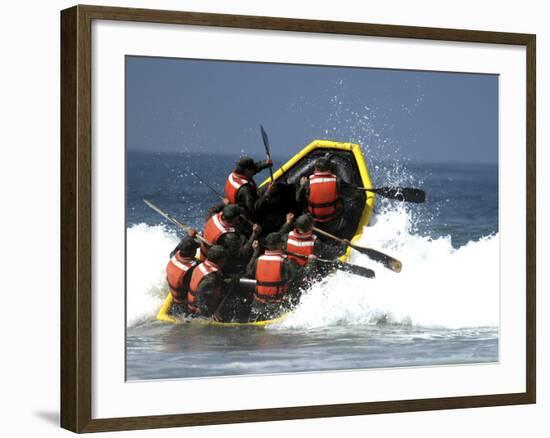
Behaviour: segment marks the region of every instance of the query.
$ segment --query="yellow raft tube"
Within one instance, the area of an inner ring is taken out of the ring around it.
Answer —
[[[351,151],[357,165],[364,188],[372,188],[372,184],[361,148],[358,144],[331,141],[327,140],[314,140],[295,155],[277,170],[273,175],[274,181],[281,177],[298,162],[316,149]],[[211,325],[229,327],[252,326],[261,328],[271,324],[275,324],[281,322],[287,317],[286,313],[278,317],[270,320],[240,323],[238,322],[217,322],[210,320],[195,319],[192,323],[200,323]],[[366,197],[365,206],[357,227],[356,232],[351,241],[356,242],[361,238],[364,228],[369,222],[374,207],[375,197],[373,192],[366,192]],[[172,304],[172,296],[169,292],[156,317],[158,321],[175,324],[187,322],[171,315],[170,311]],[[348,259],[351,248],[348,248],[347,252],[339,258],[344,262]],[[261,185],[268,183],[271,179],[266,179]]]

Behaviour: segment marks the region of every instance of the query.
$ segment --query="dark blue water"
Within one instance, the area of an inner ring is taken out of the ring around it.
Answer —
[[[373,184],[378,187],[391,184],[419,187],[427,192],[427,203],[414,206],[415,226],[418,233],[436,238],[448,235],[452,237],[453,246],[458,247],[498,231],[498,166],[488,164],[444,163],[407,163],[400,174],[396,178],[394,166],[390,164],[371,165],[366,158]],[[162,209],[174,215],[187,224],[200,229],[204,222],[204,212],[219,201],[216,195],[189,172],[195,172],[215,188],[222,193],[226,178],[238,156],[233,155],[179,154],[141,152],[129,152],[127,163],[127,226],[142,223],[152,225],[167,222],[143,203],[143,198],[147,198]],[[386,207],[393,201],[378,199],[377,209]],[[274,157],[275,166],[283,164],[289,157]],[[269,175],[265,171],[255,178],[259,182]]]
[[[129,258],[127,304],[135,307],[128,314],[145,314],[144,318],[128,320],[127,343],[127,379],[172,378],[326,370],[493,362],[498,360],[498,292],[493,285],[498,283],[497,270],[479,272],[480,260],[498,260],[498,241],[484,242],[484,238],[498,234],[498,167],[494,165],[458,163],[370,163],[368,150],[365,155],[374,186],[398,184],[421,188],[427,192],[427,202],[421,205],[409,204],[404,212],[394,202],[377,198],[373,221],[380,217],[393,220],[407,219],[407,227],[397,239],[395,235],[377,237],[380,246],[387,239],[397,241],[386,250],[403,260],[407,270],[400,274],[389,273],[376,265],[377,278],[363,283],[355,277],[341,277],[312,292],[319,295],[300,305],[291,325],[265,330],[247,327],[233,329],[185,324],[177,326],[154,321],[159,304],[167,292],[162,278],[169,251],[177,241],[175,228],[143,203],[144,197],[188,225],[201,229],[207,209],[219,201],[208,188],[197,181],[190,171],[196,172],[221,192],[237,156],[129,152],[127,156],[127,212],[128,246],[142,252]],[[138,287],[132,286],[131,277],[147,270],[153,271]],[[483,285],[463,272],[486,277]],[[374,225],[375,234],[391,228],[384,225]],[[290,157],[274,157],[276,168]],[[371,298],[362,295],[362,289],[372,290]],[[268,172],[256,176],[257,182],[261,182]],[[342,301],[336,296],[346,293],[349,297]]]

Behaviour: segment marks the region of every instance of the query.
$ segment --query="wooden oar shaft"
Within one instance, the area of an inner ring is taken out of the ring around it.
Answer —
[[[330,260],[319,258],[317,258],[316,261],[328,264],[333,266],[345,272],[351,273],[357,275],[368,278],[374,278],[375,276],[374,271],[368,268],[361,266],[343,262],[336,260]],[[309,258],[307,256],[289,251],[286,251],[286,254],[301,258]]]
[[[292,256],[304,259],[308,259],[309,257],[309,256],[301,254],[300,254],[290,251],[285,250],[285,253]],[[317,258],[316,260],[323,262],[332,263],[338,263],[335,261],[327,260],[325,259]]]
[[[239,284],[244,285],[256,285],[257,283],[258,282],[254,279],[244,278],[240,278],[239,280]]]
[[[402,268],[402,265],[400,261],[392,257],[377,250],[372,249],[355,245],[345,239],[340,238],[329,233],[316,227],[313,227],[313,231],[317,233],[333,239],[339,242],[344,243],[354,249],[366,255],[370,258],[374,260],[382,263],[389,269],[395,272],[400,272]]]
[[[191,174],[197,178],[201,183],[205,185],[217,196],[223,201],[225,198],[221,193],[217,191],[214,187],[201,178],[199,175],[194,172],[191,171]]]
[[[195,176],[199,181],[205,185],[217,196],[224,202],[226,198],[212,186],[205,181],[197,174],[193,172],[190,173]],[[242,219],[247,223],[254,226],[254,222],[249,219],[244,215],[240,215],[241,219]]]
[[[340,238],[334,235],[327,232],[316,227],[313,227],[313,231],[314,231],[319,234],[323,235],[332,239],[338,241],[342,243],[347,243],[349,242],[344,239]]]
[[[177,220],[176,218],[165,212],[153,204],[149,200],[143,199],[144,203],[152,209],[168,220],[184,230],[184,231],[188,232],[191,228]],[[201,235],[197,233],[196,238],[203,243],[209,246],[212,246],[212,244],[201,236]]]

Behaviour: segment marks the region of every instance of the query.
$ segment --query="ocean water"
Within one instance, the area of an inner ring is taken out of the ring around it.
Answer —
[[[459,163],[370,162],[367,149],[367,163],[375,186],[397,184],[420,187],[427,192],[427,202],[421,205],[400,203],[378,198],[373,218],[360,243],[387,252],[403,262],[403,270],[398,275],[353,251],[350,262],[375,269],[377,278],[370,280],[340,272],[323,279],[305,292],[299,305],[283,323],[263,329],[248,327],[231,328],[164,324],[155,320],[155,315],[167,293],[164,270],[170,252],[179,240],[180,232],[144,204],[142,199],[146,198],[187,224],[201,229],[206,210],[219,200],[190,174],[190,170],[197,172],[221,191],[226,177],[237,157],[189,153],[175,154],[128,152],[127,164],[127,379],[132,380],[294,372],[498,362],[499,305],[498,167],[494,165]],[[275,165],[281,164],[289,157],[274,157]]]

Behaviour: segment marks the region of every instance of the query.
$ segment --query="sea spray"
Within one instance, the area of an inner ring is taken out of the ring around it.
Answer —
[[[388,253],[402,261],[403,267],[401,273],[397,274],[368,259],[365,255],[352,251],[350,262],[375,269],[377,278],[370,280],[339,272],[315,285],[302,296],[301,303],[279,328],[309,329],[337,325],[356,325],[386,323],[449,328],[476,327],[497,327],[499,323],[499,238],[496,234],[473,241],[457,249],[453,248],[450,237],[432,238],[411,233],[410,213],[403,207],[379,214],[373,225],[366,228],[359,245],[375,248]]]
[[[403,262],[403,271],[397,274],[386,269],[356,251],[352,251],[350,262],[375,269],[377,278],[370,280],[341,272],[336,273],[305,292],[300,304],[278,329],[307,329],[343,325],[357,325],[386,323],[449,328],[472,327],[497,327],[499,323],[499,238],[496,234],[473,241],[457,249],[452,247],[450,237],[432,238],[415,234],[410,211],[405,206],[384,209],[373,218],[373,225],[366,228],[359,245],[375,248],[394,256]],[[178,242],[177,233],[159,226],[140,224],[128,228],[128,259],[127,322],[129,326],[153,319],[167,293],[164,271],[169,253]]]
[[[149,226],[145,224],[138,224],[127,229],[127,326],[133,326],[153,319],[160,307],[168,291],[165,276],[165,270],[170,251],[178,244],[178,237],[174,231],[169,231],[160,225],[154,226]]]

